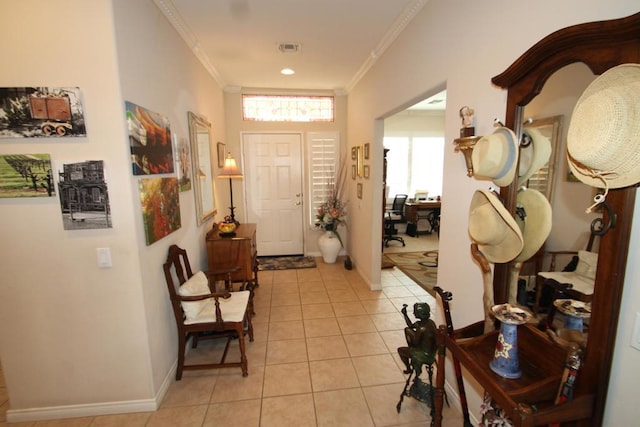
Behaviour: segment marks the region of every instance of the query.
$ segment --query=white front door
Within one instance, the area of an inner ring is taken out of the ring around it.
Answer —
[[[291,255],[303,253],[303,218],[302,169],[302,138],[300,134],[271,133],[267,134],[243,134],[243,149],[246,205],[248,222],[257,224],[257,251],[259,256]]]

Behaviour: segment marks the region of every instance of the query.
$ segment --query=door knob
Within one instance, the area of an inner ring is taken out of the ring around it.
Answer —
[[[297,193],[296,196],[296,197],[300,197],[301,195],[301,193]]]
[[[299,201],[294,204],[297,206],[301,205],[301,202]]]

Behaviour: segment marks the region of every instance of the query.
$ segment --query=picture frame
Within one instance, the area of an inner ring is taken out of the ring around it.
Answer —
[[[221,142],[217,142],[217,160],[219,169],[224,167],[225,155],[226,146],[225,144]]]
[[[364,159],[368,160],[370,157],[370,143],[365,143],[364,146]]]
[[[357,176],[362,178],[363,174],[363,150],[362,146],[358,146],[356,147],[357,157],[356,161],[357,169]]]
[[[352,179],[355,180],[357,175],[357,168],[355,164],[353,165],[352,166]]]
[[[369,165],[364,165],[363,168],[363,175],[365,179],[369,179],[370,173],[370,169]]]
[[[362,199],[363,191],[363,184],[361,183],[357,183],[357,195],[358,199]]]
[[[353,146],[351,150],[351,158],[352,160],[356,160],[357,158],[357,147]]]

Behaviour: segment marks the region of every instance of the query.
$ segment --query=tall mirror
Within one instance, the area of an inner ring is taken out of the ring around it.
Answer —
[[[556,73],[569,72],[576,76],[579,67],[587,68],[594,75],[598,75],[615,66],[625,63],[640,63],[640,13],[626,18],[583,24],[565,28],[547,36],[522,55],[505,71],[492,79],[493,83],[508,90],[506,117],[506,125],[522,136],[525,119],[537,95],[546,93],[547,86],[556,77]],[[636,190],[634,186],[609,191],[607,198],[608,208],[595,215],[606,226],[612,226],[599,239],[599,254],[596,264],[588,340],[579,377],[575,387],[575,404],[565,407],[569,417],[574,416],[581,420],[577,425],[598,425],[602,424],[619,315]],[[497,303],[506,302],[509,294],[509,265],[496,265],[494,277],[494,298]],[[516,211],[517,184],[515,180],[511,186],[502,188],[501,193],[507,207],[512,212]],[[577,183],[573,190],[588,195],[574,208],[583,211],[589,205],[594,189]],[[571,178],[561,170],[557,173],[552,205],[557,208],[559,193],[558,181],[569,184]],[[541,114],[554,115],[558,114],[548,110]],[[565,122],[568,126],[571,118],[567,115]],[[558,155],[564,157],[564,151]]]
[[[216,214],[213,181],[213,170],[211,164],[211,125],[206,119],[192,112],[188,112],[188,116],[192,159],[194,175],[193,179],[197,222],[200,226]]]

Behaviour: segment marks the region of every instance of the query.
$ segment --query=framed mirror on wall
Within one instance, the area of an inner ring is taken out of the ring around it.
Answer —
[[[194,175],[193,179],[194,185],[194,193],[196,212],[196,217],[198,225],[202,224],[213,217],[217,212],[215,205],[213,177],[213,169],[211,163],[211,126],[207,119],[192,112],[188,112],[188,117],[192,160]]]
[[[574,401],[548,407],[560,421],[576,420],[576,425],[602,425],[617,332],[618,320],[624,282],[636,191],[634,186],[620,188],[610,189],[606,198],[607,203],[601,217],[606,231],[598,232],[600,238],[595,273],[587,342],[584,349],[579,379],[574,390]],[[584,64],[596,77],[619,64],[639,63],[640,33],[640,13],[625,18],[581,24],[565,28],[549,35],[530,48],[506,70],[492,79],[493,84],[508,90],[506,116],[506,126],[513,129],[517,135],[522,135],[525,107],[538,96],[551,76],[574,63]],[[494,270],[494,298],[497,303],[505,302],[509,294],[508,264],[496,264]],[[518,183],[514,181],[510,186],[501,188],[501,194],[506,206],[511,212],[515,212]],[[537,425],[535,418],[539,418],[542,424],[548,424],[551,418],[541,410],[532,414],[534,420],[530,425]],[[537,351],[544,351],[553,348],[553,344],[548,343]],[[524,417],[531,416],[527,414],[516,414]],[[539,371],[543,376],[548,374],[544,371]]]

